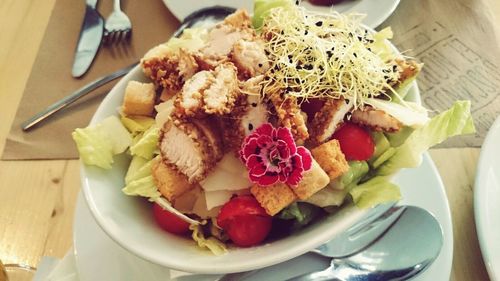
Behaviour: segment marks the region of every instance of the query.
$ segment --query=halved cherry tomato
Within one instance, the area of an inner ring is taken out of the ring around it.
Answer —
[[[369,132],[365,129],[355,124],[349,122],[345,122],[333,135],[332,138],[338,140],[342,151],[345,155],[347,160],[357,160],[362,161],[370,159],[374,153],[375,145],[371,136]]]
[[[189,223],[188,223],[169,211],[165,210],[159,205],[155,203],[153,206],[153,211],[154,217],[159,226],[166,231],[171,233],[180,235],[185,234],[189,232]]]
[[[301,110],[305,112],[307,114],[309,123],[313,119],[316,113],[317,112],[321,110],[325,103],[325,101],[317,98],[311,98],[306,101],[304,101],[300,104],[301,108]]]
[[[263,241],[269,233],[272,225],[272,217],[268,215],[253,196],[246,195],[233,198],[222,207],[217,218],[217,224],[227,232],[231,240],[238,246],[245,247],[256,245]]]

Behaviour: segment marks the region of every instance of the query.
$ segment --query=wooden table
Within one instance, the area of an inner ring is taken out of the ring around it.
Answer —
[[[80,187],[78,164],[77,160],[55,160],[51,161],[0,161],[0,259],[7,263],[25,263],[35,267],[43,256],[63,257],[72,244],[72,227],[75,204]],[[0,5],[0,152],[2,150],[24,88],[34,61],[55,0],[34,1],[30,0],[1,0]],[[452,211],[454,239],[454,254],[451,280],[488,280],[478,244],[475,227],[473,208],[473,185],[479,149],[466,148],[464,149],[432,149],[431,155],[437,166],[444,182]],[[500,4],[490,0],[493,11],[498,11],[494,15],[500,14]]]

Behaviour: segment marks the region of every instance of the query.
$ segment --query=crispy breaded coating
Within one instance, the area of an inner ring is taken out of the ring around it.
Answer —
[[[365,106],[364,108],[353,111],[351,118],[351,122],[368,127],[375,131],[394,132],[398,131],[402,128],[402,124],[400,121],[381,110],[377,110],[370,106]]]
[[[210,114],[222,115],[231,112],[239,92],[237,74],[237,70],[233,64],[228,63],[219,66],[214,70],[213,74],[215,78],[210,86],[203,92],[203,109],[205,113]]]
[[[311,152],[312,155],[319,165],[328,175],[331,181],[347,172],[349,169],[349,165],[342,151],[341,151],[339,142],[335,138],[319,146],[312,149]]]
[[[292,190],[299,199],[304,200],[308,198],[326,186],[327,186],[330,181],[329,177],[326,173],[313,158],[311,169],[303,173],[303,178],[297,186],[289,186]]]
[[[255,41],[251,41],[239,40],[234,44],[233,49],[231,55],[231,59],[238,69],[238,76],[242,79],[247,79],[254,76],[263,74],[269,69],[270,65],[269,61],[265,52],[264,46],[263,42],[259,40]]]
[[[153,159],[152,166],[152,174],[155,184],[159,191],[169,202],[173,202],[177,198],[186,192],[192,189],[195,185],[190,184],[186,176],[181,174],[172,167],[166,164],[162,161],[160,156]]]
[[[400,59],[396,59],[395,61],[397,66],[398,74],[399,72],[399,77],[397,82],[396,85],[403,82],[412,77],[413,77],[419,73],[423,65],[423,64],[417,62],[417,61],[409,59],[410,60]]]
[[[278,118],[278,125],[281,126],[286,127],[290,129],[295,140],[298,145],[302,145],[309,137],[308,128],[307,130],[306,121],[298,103],[296,97],[291,97],[283,98],[277,94],[273,94],[270,98],[275,110],[276,114]]]
[[[200,117],[204,116],[203,107],[204,104],[203,99],[205,90],[209,88],[213,83],[215,79],[214,75],[209,71],[200,71],[187,80],[183,87],[174,104],[175,106],[175,114],[180,117],[191,117],[196,116]]]
[[[175,166],[179,172],[187,176],[190,183],[198,182],[205,178],[208,173],[215,165],[217,160],[216,153],[212,144],[205,132],[193,123],[188,120],[175,119],[166,121],[161,131],[159,144],[160,152],[163,161],[167,164]]]
[[[252,23],[251,18],[247,11],[244,9],[238,9],[233,13],[229,15],[224,19],[223,24],[229,25],[240,29],[252,29]]]
[[[153,112],[154,108],[156,94],[154,85],[151,83],[143,83],[135,81],[130,81],[127,85],[122,106],[123,113],[127,115],[134,115],[151,116]]]
[[[162,44],[150,50],[141,60],[141,66],[145,75],[151,79],[155,84],[155,85],[178,91],[182,86],[183,80],[178,71],[179,61],[179,57],[168,50],[166,46]]]
[[[286,184],[282,183],[278,183],[270,186],[253,185],[250,190],[253,195],[269,215],[273,216],[286,207],[295,201],[297,198],[293,191]]]
[[[321,144],[328,140],[333,134],[338,127],[343,121],[345,116],[352,107],[352,105],[346,103],[344,99],[334,99],[328,98],[323,106],[320,111],[316,112],[314,116],[313,120],[310,121],[309,129],[310,135],[309,141],[313,147]]]

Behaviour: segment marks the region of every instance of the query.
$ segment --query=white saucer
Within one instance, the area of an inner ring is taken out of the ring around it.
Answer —
[[[104,233],[94,220],[81,194],[78,199],[74,224],[74,252],[80,281],[93,281],[97,280],[118,281],[138,280],[157,281],[171,281],[169,269],[150,263],[135,256],[119,246]],[[412,280],[416,281],[439,280],[449,280],[452,262],[453,246],[453,238],[451,218],[449,207],[442,182],[436,169],[428,154],[425,154],[423,163],[419,168],[400,171],[394,181],[399,184],[404,198],[401,203],[422,207],[433,213],[442,226],[444,237],[443,247],[440,254],[432,266],[422,274]],[[328,266],[329,261],[312,254],[307,254],[286,262],[263,270],[245,280],[273,280],[277,281],[292,277],[304,272],[319,270]],[[216,276],[202,275],[192,275],[189,280],[196,281],[204,281],[215,280]]]
[[[333,6],[336,11],[343,12],[354,12],[368,15],[362,22],[371,28],[375,28],[387,19],[394,11],[401,0],[347,0]],[[251,13],[253,10],[253,0],[241,0],[237,1],[231,0],[181,0],[162,0],[165,4],[174,15],[181,21],[193,11],[206,7],[218,5],[239,8],[244,8]],[[306,1],[301,1],[301,5],[311,10],[329,12],[331,8],[329,7],[313,5]]]
[[[474,206],[476,227],[481,250],[487,270],[492,281],[500,281],[500,275],[500,199],[500,118],[499,116],[490,129],[486,138],[483,144],[477,168],[477,172],[474,191]]]

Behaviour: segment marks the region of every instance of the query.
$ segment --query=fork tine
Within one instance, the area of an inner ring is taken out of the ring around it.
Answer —
[[[122,43],[126,41],[126,30],[121,30],[120,33],[120,42]]]

